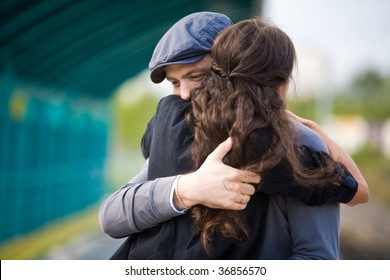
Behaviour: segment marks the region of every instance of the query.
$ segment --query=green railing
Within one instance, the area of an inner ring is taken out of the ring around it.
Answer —
[[[99,200],[105,194],[105,179],[104,172],[110,114],[108,105],[103,100],[84,100],[57,90],[23,85],[19,82],[2,78],[0,82],[0,243],[12,238],[25,234],[41,227],[51,221],[62,218],[70,214],[83,209]]]

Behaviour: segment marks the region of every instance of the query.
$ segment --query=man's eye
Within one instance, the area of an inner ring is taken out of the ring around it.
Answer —
[[[179,82],[177,81],[171,81],[171,85],[174,87],[178,87],[179,86]]]
[[[203,75],[194,75],[196,76],[191,76],[191,80],[196,81],[200,81],[202,79]]]

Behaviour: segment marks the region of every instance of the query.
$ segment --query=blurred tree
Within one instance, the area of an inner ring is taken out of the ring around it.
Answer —
[[[314,97],[312,98],[308,98],[301,100],[293,100],[287,104],[288,106],[288,110],[289,110],[304,118],[314,120],[316,116],[315,108],[316,104]]]
[[[390,159],[377,149],[373,149],[372,147],[366,147],[356,154],[354,155],[354,159],[357,164],[362,171],[368,183],[369,183],[371,195],[377,199],[390,205],[390,190],[388,182],[390,182]]]
[[[337,96],[335,104],[335,114],[359,114],[372,123],[381,123],[390,117],[390,76],[383,76],[376,71],[371,69],[369,69],[356,77],[353,81],[350,87],[345,94],[341,94]]]

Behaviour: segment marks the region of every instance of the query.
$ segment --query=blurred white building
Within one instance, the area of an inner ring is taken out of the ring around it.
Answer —
[[[359,151],[366,143],[369,138],[369,134],[370,132],[368,123],[362,117],[358,116],[341,116],[329,118],[321,125],[331,138],[349,153],[349,154],[353,154]]]
[[[297,91],[299,97],[304,97],[316,95],[320,96],[326,93],[329,93],[329,86],[332,82],[331,71],[331,61],[327,57],[325,53],[318,49],[308,49],[296,47],[297,55],[297,66],[294,72],[293,76],[296,86],[295,90]]]
[[[386,156],[390,158],[390,119],[389,119],[383,124],[382,129],[382,145],[383,151]]]

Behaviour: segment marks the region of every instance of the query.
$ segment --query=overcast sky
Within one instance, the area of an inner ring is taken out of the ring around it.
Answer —
[[[317,81],[323,77],[327,84],[339,86],[350,80],[352,76],[366,68],[370,67],[376,69],[382,73],[390,74],[390,0],[264,0],[264,11],[262,16],[283,29],[292,39],[297,49],[298,55],[300,74],[300,81],[307,80]],[[312,69],[320,69],[314,74]]]

